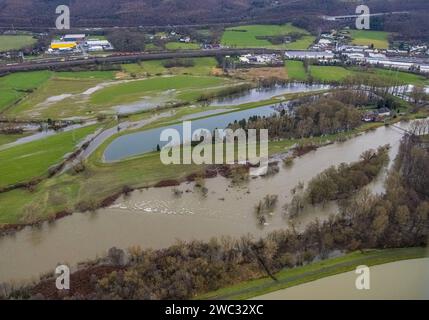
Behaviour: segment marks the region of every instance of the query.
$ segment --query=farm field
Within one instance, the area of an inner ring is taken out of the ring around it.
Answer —
[[[81,77],[75,74],[73,78],[68,74],[59,73],[55,74],[51,74],[51,77],[30,94],[29,94],[18,104],[6,112],[6,116],[15,116],[23,118],[35,118],[44,119],[51,118],[53,119],[71,117],[78,115],[86,116],[91,115],[91,110],[85,103],[87,95],[82,95],[85,91],[95,87],[105,81],[101,78],[98,78],[96,74],[92,77],[85,76],[85,74]]]
[[[174,42],[170,42],[166,44],[166,49],[169,50],[192,50],[199,49],[200,47],[200,45],[195,43],[190,43]]]
[[[35,141],[16,146],[0,151],[0,165],[2,168],[2,174],[0,178],[0,188],[17,183],[29,181],[34,178],[44,176],[48,173],[48,169],[55,164],[59,163],[65,154],[71,152],[78,143],[85,137],[95,131],[97,125],[93,125],[61,133]]]
[[[38,41],[31,36],[29,35],[0,35],[0,52],[12,50],[18,50],[34,44]]]
[[[318,81],[331,82],[339,82],[354,74],[354,72],[342,67],[332,66],[311,66],[310,68],[310,72],[313,78]]]
[[[192,59],[193,66],[185,67],[179,67],[167,68],[163,65],[169,60],[161,60],[145,61],[138,64],[137,63],[131,64],[126,64],[122,65],[123,71],[131,75],[138,77],[152,76],[154,75],[169,74],[180,75],[178,74],[199,75],[210,75],[213,73],[213,69],[217,67],[217,62],[215,58],[207,57],[200,58],[196,58]]]
[[[159,94],[166,91],[173,92],[173,99],[178,101],[189,102],[196,99],[206,92],[227,84],[229,81],[219,78],[214,77],[194,76],[178,75],[169,77],[157,77],[144,80],[139,80],[120,84],[108,87],[101,90],[92,95],[90,99],[90,104],[96,107],[104,107],[113,106],[116,104],[121,104],[134,102],[146,96],[153,94]]]
[[[422,76],[407,72],[390,70],[384,69],[376,69],[375,74],[381,77],[383,77],[391,79],[396,79],[401,82],[405,84],[420,85],[429,85],[429,80]]]
[[[242,26],[227,28],[224,33],[221,40],[222,45],[241,48],[259,48],[257,47],[266,48],[275,48],[292,49],[296,50],[301,49],[307,49],[309,45],[313,42],[315,38],[309,34],[306,30],[295,27],[291,24],[286,24],[284,25],[254,25]],[[268,40],[262,38],[269,36],[285,36],[292,33],[300,33],[304,35],[302,38],[294,42],[287,44],[274,45]]]
[[[388,49],[389,45],[388,36],[389,36],[388,32],[379,31],[357,30],[352,30],[350,31],[352,38],[352,43],[356,45],[365,45],[369,46],[374,45],[375,48],[382,49]]]
[[[50,78],[52,72],[46,71],[35,71],[37,72],[25,73],[17,73],[6,76],[0,78],[0,112],[9,107],[25,96],[27,94],[35,90]]]
[[[0,88],[0,92],[5,91],[0,100],[4,109],[21,99],[19,103],[5,111],[5,115],[11,117],[46,119],[62,119],[75,117],[88,118],[93,118],[100,112],[114,113],[113,106],[141,100],[143,98],[153,98],[154,103],[161,104],[172,102],[190,102],[200,97],[203,93],[216,91],[222,86],[231,82],[226,79],[210,76],[218,63],[215,58],[199,58],[193,60],[194,65],[189,67],[180,67],[166,68],[163,64],[167,61],[150,61],[138,64],[127,64],[122,66],[122,72],[112,71],[58,72],[51,72],[43,73],[43,81],[34,84],[29,93],[14,89],[19,88],[22,75],[18,74],[1,78],[4,84]],[[35,78],[39,74],[27,73]],[[156,77],[145,79],[145,77],[152,75]],[[121,80],[117,80],[120,74]]]
[[[285,64],[287,70],[288,78],[291,79],[298,81],[306,81],[307,79],[307,74],[306,72],[302,61],[287,60]]]

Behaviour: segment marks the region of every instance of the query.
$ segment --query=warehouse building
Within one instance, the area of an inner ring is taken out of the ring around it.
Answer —
[[[84,43],[84,47],[88,49],[88,51],[102,51],[113,50],[113,47],[109,41],[105,40],[97,40],[93,39],[95,40],[88,40]]]
[[[80,43],[85,41],[86,37],[86,35],[84,34],[68,34],[64,36],[63,35],[62,40],[65,42],[75,42]]]
[[[77,47],[77,43],[75,42],[71,42],[60,41],[56,42],[52,42],[49,50],[50,52],[55,51],[72,51],[76,49]]]

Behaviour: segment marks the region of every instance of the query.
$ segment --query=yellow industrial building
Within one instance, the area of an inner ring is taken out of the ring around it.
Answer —
[[[71,49],[75,49],[77,45],[77,43],[75,42],[52,42],[50,48],[53,50],[58,50]]]

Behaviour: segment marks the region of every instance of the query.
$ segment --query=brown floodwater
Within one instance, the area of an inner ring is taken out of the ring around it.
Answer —
[[[213,237],[227,236],[238,237],[249,234],[260,237],[274,230],[287,228],[290,222],[284,215],[283,206],[291,200],[291,191],[298,183],[307,181],[330,166],[346,162],[357,161],[363,151],[386,144],[391,144],[390,154],[393,159],[397,151],[402,132],[392,127],[381,127],[374,131],[366,133],[342,143],[337,143],[320,148],[297,159],[291,168],[281,168],[278,174],[269,178],[260,177],[249,181],[246,185],[232,187],[230,181],[222,177],[205,180],[208,191],[206,196],[191,183],[185,183],[178,187],[184,194],[176,197],[171,187],[147,189],[133,192],[130,196],[121,198],[109,208],[99,210],[93,213],[77,213],[51,223],[46,223],[39,227],[28,227],[14,234],[0,238],[0,282],[36,279],[40,274],[54,269],[58,263],[65,263],[73,266],[82,261],[95,258],[114,246],[125,249],[136,244],[144,248],[160,248],[168,246],[179,240],[207,240]],[[277,207],[264,226],[260,226],[256,219],[254,209],[256,204],[268,194],[278,195],[279,201]],[[316,218],[324,219],[336,211],[335,205],[330,205],[323,208],[309,208],[295,221],[300,228]],[[372,184],[371,188],[379,193],[383,191],[383,174],[381,178]],[[401,126],[408,126],[405,122]]]
[[[386,299],[393,300],[405,299],[406,300],[429,300],[429,258],[423,258],[396,262],[370,267],[370,290],[357,290],[355,284],[356,279],[358,275],[354,271],[332,276],[297,286],[282,290],[277,291],[254,298],[260,300],[299,300],[303,299],[312,300],[361,300],[365,299],[376,300]]]

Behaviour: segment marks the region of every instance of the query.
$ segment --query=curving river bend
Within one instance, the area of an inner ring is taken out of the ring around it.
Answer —
[[[12,235],[0,238],[0,282],[36,279],[40,274],[53,270],[58,263],[66,263],[73,266],[79,262],[94,258],[105,253],[111,247],[127,248],[136,245],[146,248],[160,248],[168,246],[179,240],[208,240],[212,237],[228,236],[239,237],[248,234],[258,237],[277,229],[286,228],[289,222],[284,217],[282,208],[291,198],[291,190],[300,182],[306,182],[316,175],[330,166],[358,160],[361,153],[365,150],[387,144],[391,144],[390,157],[394,159],[403,132],[393,127],[381,127],[376,130],[366,133],[342,143],[337,143],[323,147],[296,160],[292,168],[281,168],[280,173],[270,178],[258,178],[241,187],[232,187],[229,180],[221,177],[206,180],[208,194],[205,198],[191,183],[183,184],[179,187],[184,193],[179,197],[173,194],[173,188],[152,188],[134,192],[126,198],[122,197],[111,207],[92,213],[76,213],[52,223],[46,223],[39,227],[28,227]],[[257,223],[254,213],[254,206],[267,194],[278,194],[280,203],[266,226],[262,227]],[[323,219],[336,210],[330,206],[323,208],[314,208],[304,213],[298,222],[301,226],[317,217]],[[383,174],[372,186],[373,190],[382,192]],[[400,127],[407,127],[408,123],[399,123]]]

